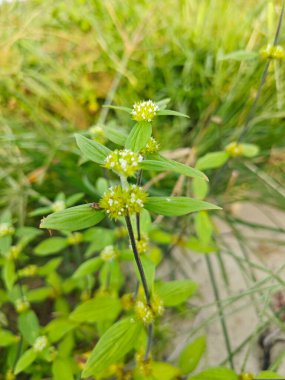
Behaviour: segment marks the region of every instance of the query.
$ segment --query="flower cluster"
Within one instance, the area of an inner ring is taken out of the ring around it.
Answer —
[[[9,223],[1,223],[0,226],[0,237],[9,236],[13,234],[14,232],[15,231],[13,226]]]
[[[148,305],[141,301],[137,301],[135,307],[135,311],[137,318],[147,325],[153,323],[154,319],[154,315],[152,310]]]
[[[37,352],[41,352],[47,347],[48,343],[47,337],[45,336],[39,336],[35,341],[33,347],[34,351]]]
[[[144,121],[151,122],[156,115],[159,108],[157,104],[150,100],[146,101],[142,101],[134,104],[133,108],[131,112],[132,116],[134,120],[140,122]]]
[[[89,132],[93,140],[97,141],[102,144],[104,144],[106,141],[105,133],[102,127],[97,125],[93,126],[89,129]]]
[[[83,240],[83,234],[81,233],[78,232],[74,233],[68,237],[67,241],[69,245],[75,245],[81,243]]]
[[[101,259],[106,262],[111,261],[117,257],[117,253],[113,246],[111,245],[109,245],[104,248],[100,255]]]
[[[62,211],[66,208],[65,202],[62,200],[58,200],[54,202],[51,207],[53,212],[57,212]]]
[[[143,160],[142,156],[127,149],[122,150],[116,150],[107,156],[104,163],[104,167],[111,169],[121,175],[128,177],[134,175],[139,168],[139,163]]]
[[[151,378],[154,378],[150,375],[152,375],[152,367],[153,361],[152,363],[152,358],[150,358],[146,360],[145,358],[145,354],[141,352],[140,352],[136,354],[136,357],[137,367],[140,373],[148,378],[151,376]]]
[[[162,316],[164,312],[164,305],[162,300],[156,295],[154,295],[152,301],[151,306],[152,304],[152,309],[155,316]]]
[[[149,241],[147,237],[148,236],[142,236],[140,240],[136,240],[136,244],[137,248],[139,254],[142,254],[147,252],[149,247]]]
[[[36,275],[38,271],[38,267],[35,265],[29,265],[24,268],[20,270],[19,269],[18,275],[19,273],[19,277],[32,277]]]
[[[274,45],[268,44],[267,46],[263,48],[260,52],[260,55],[264,58],[279,59],[283,59],[285,56],[285,52],[282,46],[278,45]]]
[[[30,308],[30,304],[28,300],[25,298],[20,298],[15,301],[15,308],[18,313],[22,313],[26,311]]]
[[[99,203],[100,207],[106,210],[106,213],[111,217],[109,218],[117,219],[120,217],[125,216],[129,214],[138,213],[142,210],[147,195],[142,188],[132,184],[129,188],[123,190],[121,186],[112,187],[104,194]]]
[[[228,144],[225,149],[229,156],[234,157],[241,156],[243,154],[243,150],[242,145],[237,143],[238,142],[233,142],[229,144]]]
[[[150,137],[150,138],[146,145],[144,149],[141,150],[141,154],[145,155],[150,154],[157,153],[159,150],[160,146],[158,142],[152,137]]]

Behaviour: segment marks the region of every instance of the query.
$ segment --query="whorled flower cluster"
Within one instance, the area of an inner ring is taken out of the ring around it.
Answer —
[[[58,200],[54,202],[51,207],[53,212],[57,212],[62,211],[66,208],[65,202],[62,200]]]
[[[285,52],[282,46],[278,45],[274,45],[268,44],[267,46],[262,49],[261,48],[260,55],[264,58],[279,59],[283,59],[285,56]]]
[[[159,143],[152,137],[151,136],[145,147],[141,150],[141,154],[145,155],[149,154],[153,154],[158,152],[160,147]]]
[[[42,352],[48,345],[48,341],[46,336],[39,336],[35,341],[33,347],[34,351],[37,352]]]
[[[99,206],[103,209],[105,209],[108,216],[113,219],[117,219],[120,217],[130,215],[134,213],[138,213],[143,209],[144,205],[147,195],[142,188],[135,185],[130,185],[127,189],[123,189],[121,186],[111,187],[103,196],[99,202]]]
[[[121,175],[128,177],[134,175],[139,168],[139,163],[144,159],[141,155],[133,152],[127,149],[122,150],[116,150],[109,154],[106,158],[103,166],[116,172]]]
[[[117,257],[117,253],[113,245],[109,245],[104,248],[100,254],[101,259],[106,262],[107,262],[111,261]]]
[[[149,247],[149,240],[147,236],[142,236],[140,240],[137,240],[136,238],[136,243],[137,249],[139,254],[143,254],[147,252]]]
[[[12,235],[15,231],[14,227],[9,223],[1,223],[0,226],[0,237],[8,236]]]
[[[153,323],[154,319],[154,315],[152,310],[151,309],[148,305],[141,301],[137,301],[135,307],[135,313],[137,318],[147,325]]]
[[[135,103],[131,112],[132,118],[136,121],[140,122],[144,121],[151,122],[154,118],[156,115],[159,108],[157,104],[150,100],[146,101],[143,101]]]
[[[237,142],[231,142],[231,143],[227,145],[225,149],[229,156],[233,157],[237,157],[242,155],[243,154],[243,150],[242,145]]]

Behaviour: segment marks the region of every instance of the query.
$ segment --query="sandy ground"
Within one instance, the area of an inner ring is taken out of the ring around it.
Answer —
[[[233,351],[247,338],[253,335],[252,339],[242,350],[233,356],[234,364],[237,371],[245,370],[252,373],[257,373],[262,369],[263,353],[258,343],[260,333],[257,329],[262,329],[263,324],[273,315],[269,307],[275,298],[273,296],[277,291],[278,282],[272,280],[268,273],[258,268],[254,268],[251,274],[247,262],[235,260],[224,251],[221,256],[229,278],[229,286],[225,285],[217,259],[215,255],[211,255],[211,261],[217,281],[219,291],[222,302],[230,297],[237,296],[235,301],[225,307],[225,317],[231,345]],[[197,306],[211,306],[201,308],[192,321],[175,323],[175,331],[176,339],[175,350],[171,352],[169,359],[174,359],[187,342],[193,340],[192,333],[193,329],[201,328],[195,336],[206,334],[207,338],[207,346],[206,365],[213,366],[221,365],[227,356],[220,320],[217,310],[212,286],[209,277],[205,256],[189,252],[183,252],[178,249],[173,253],[177,262],[189,274],[189,278],[196,280],[200,285],[199,297],[191,302]],[[279,272],[279,276],[285,280],[285,246],[276,244],[277,239],[284,239],[281,233],[254,230],[243,226],[239,226],[241,232],[250,238],[250,248],[247,253],[249,260],[262,268],[271,269],[275,273]],[[235,207],[235,215],[248,221],[276,227],[276,223],[281,227],[285,228],[285,219],[283,215],[275,210],[250,204]],[[231,249],[240,260],[245,258],[237,239],[233,236],[232,232],[228,226],[217,221],[217,226],[223,239],[229,244]],[[278,328],[278,322],[270,324],[270,331],[274,333],[266,336],[267,341],[274,341],[285,338],[285,324],[281,322]],[[271,354],[271,363],[285,348],[285,343],[280,342],[274,344]],[[278,371],[281,375],[285,375],[285,356]],[[249,289],[256,290],[249,295],[238,296]],[[238,262],[244,263],[244,270],[240,269]],[[182,277],[181,272],[177,267],[177,277]],[[214,318],[211,322],[207,321],[214,312]],[[267,280],[263,284],[257,283],[263,280]],[[284,270],[280,269],[284,264]]]

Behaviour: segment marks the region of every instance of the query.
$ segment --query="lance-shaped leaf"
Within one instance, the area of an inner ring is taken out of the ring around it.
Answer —
[[[140,164],[140,167],[145,170],[162,171],[170,171],[174,172],[190,177],[200,178],[205,180],[209,180],[208,179],[204,173],[197,169],[195,169],[189,166],[164,157],[159,155],[154,156],[147,160],[143,160]]]
[[[79,134],[76,134],[75,136],[77,144],[84,157],[94,162],[99,164],[103,164],[106,158],[111,152],[111,150],[95,141],[89,139]]]
[[[157,115],[166,116],[167,115],[182,117],[191,118],[187,115],[176,111],[170,110],[159,110],[157,113]]]
[[[37,356],[36,352],[32,349],[28,349],[30,350],[25,351],[18,361],[17,362],[15,370],[15,375],[16,375],[23,371],[31,365],[35,360]]]
[[[206,348],[206,341],[205,336],[202,336],[197,338],[191,343],[184,348],[180,354],[179,359],[179,366],[184,374],[186,374],[191,372],[195,370]]]
[[[124,319],[116,323],[104,333],[92,352],[88,360],[82,376],[84,378],[97,374],[104,370],[112,364],[117,362],[121,359],[133,348],[136,343],[138,336],[142,326],[131,318],[127,319]]]
[[[138,123],[132,128],[130,133],[127,138],[125,144],[125,148],[130,150],[134,152],[138,152],[142,150],[146,145],[152,134],[152,127],[151,123],[145,122],[142,122]]]
[[[93,226],[97,224],[105,217],[105,213],[103,211],[99,211],[93,208],[91,204],[82,205],[69,208],[62,211],[51,214],[46,218],[42,219],[40,226],[40,228],[44,228],[65,231],[75,231],[87,228]]]
[[[115,319],[121,310],[121,303],[119,299],[115,297],[109,296],[100,296],[82,303],[77,306],[70,316],[70,319],[79,322],[98,322],[106,320],[110,320],[111,321]]]
[[[58,237],[51,237],[51,238],[43,240],[39,245],[37,245],[34,252],[38,255],[43,256],[47,255],[54,254],[60,251],[68,245],[67,239],[66,238]]]
[[[160,282],[155,285],[155,290],[156,292],[162,300],[165,306],[176,306],[184,302],[193,295],[197,291],[198,285],[191,280],[175,280],[177,281],[164,282]]]
[[[228,160],[229,156],[227,152],[222,151],[218,151],[216,152],[212,152],[208,153],[197,160],[196,167],[201,170],[211,169],[218,168],[224,165],[227,160]]]
[[[230,369],[221,367],[216,367],[214,368],[210,368],[205,370],[201,372],[196,375],[188,377],[188,380],[238,380],[238,375],[236,375],[234,371]]]
[[[194,212],[200,211],[202,210],[221,209],[221,208],[213,204],[206,202],[186,197],[148,197],[145,203],[145,208],[150,211],[160,215],[171,216],[179,216],[188,214]]]

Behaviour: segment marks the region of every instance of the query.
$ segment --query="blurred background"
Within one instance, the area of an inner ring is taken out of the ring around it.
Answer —
[[[162,150],[176,152],[178,157],[184,157],[182,148],[192,148],[191,164],[211,152],[223,151],[233,140],[258,146],[258,153],[249,159],[244,157],[230,160],[220,168],[205,170],[210,179],[209,199],[221,205],[224,211],[216,222],[215,231],[227,240],[216,239],[220,250],[227,249],[232,261],[219,257],[215,263],[223,295],[232,301],[229,282],[234,281],[232,292],[238,292],[245,288],[249,294],[263,278],[252,272],[260,266],[268,281],[282,279],[271,274],[282,265],[284,256],[285,164],[284,55],[282,49],[276,60],[265,53],[268,45],[273,44],[281,12],[282,0],[192,0],[140,1],[30,0],[24,1],[2,2],[0,6],[0,160],[0,208],[10,212],[16,226],[28,225],[38,227],[41,213],[33,211],[39,207],[55,211],[55,202],[63,200],[62,191],[67,197],[75,193],[82,193],[84,201],[92,201],[97,193],[97,179],[103,174],[91,164],[79,165],[79,154],[74,141],[74,133],[79,132],[106,144],[108,127],[125,132],[133,124],[127,114],[101,107],[108,104],[131,107],[134,102],[144,99],[158,101],[168,99],[168,108],[190,115],[190,119],[167,117],[155,120],[154,135],[160,141]],[[274,320],[279,329],[284,329],[283,322],[276,314],[267,318],[259,311],[249,311],[249,304],[261,304],[260,294],[255,293],[256,299],[247,301],[241,308],[244,312],[240,320],[236,319],[231,328],[238,353]],[[170,193],[177,182],[174,176],[158,181],[154,191]],[[199,255],[191,264],[188,271],[200,284],[206,268],[195,269],[201,259]],[[227,351],[218,354],[214,344],[221,331],[215,329],[211,337],[213,345],[212,360],[216,364]],[[201,285],[204,297],[198,307],[205,302],[212,302],[211,283]],[[248,328],[247,317],[256,326],[243,334],[237,328],[241,323]],[[279,288],[271,287],[266,300],[268,306]],[[284,46],[284,28],[280,28],[278,44]],[[187,268],[179,250],[180,266]],[[266,71],[266,79],[260,92],[260,85]],[[252,367],[259,369],[258,358]],[[278,308],[284,307],[283,299]]]

